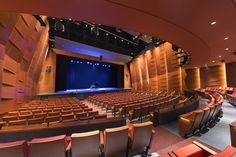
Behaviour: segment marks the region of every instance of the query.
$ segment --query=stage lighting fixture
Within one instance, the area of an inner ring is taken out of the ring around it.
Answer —
[[[65,27],[61,21],[62,20],[56,19],[56,21],[54,25],[54,28],[56,31],[60,31],[65,32]]]
[[[97,24],[96,24],[92,27],[91,28],[91,33],[97,35],[98,37],[99,33],[99,28]]]
[[[116,28],[116,32],[121,33],[122,31],[122,29],[120,28]]]
[[[142,33],[139,33],[139,34],[133,37],[133,39],[137,44],[139,41],[139,40],[142,35]]]

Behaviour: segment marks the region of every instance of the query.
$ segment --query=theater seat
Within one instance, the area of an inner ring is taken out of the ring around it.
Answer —
[[[58,136],[43,138],[36,138],[29,142],[30,150],[30,157],[66,157],[66,149],[65,149],[67,146],[66,141],[66,137],[65,135],[62,135]]]
[[[24,119],[22,120],[18,120],[10,121],[7,123],[11,126],[24,125],[26,125],[27,121]]]
[[[48,116],[45,118],[45,122],[50,122],[48,123],[55,122],[60,122],[61,120],[60,116]]]
[[[179,157],[203,157],[203,150],[194,144],[190,144],[188,145],[173,151],[174,154]]]
[[[196,111],[181,115],[180,114],[179,123],[179,127],[180,133],[184,136],[186,136],[190,134],[194,133],[194,131],[200,127],[200,124],[203,117],[204,112],[201,110],[196,110]]]
[[[154,131],[152,130],[153,126],[152,122],[148,121],[148,122],[141,123],[130,125],[129,126],[129,132],[131,143],[130,142],[130,147],[129,156],[133,156],[144,152],[147,155],[149,149],[151,144],[152,138]]]
[[[83,112],[81,113],[76,113],[76,119],[79,120],[82,118],[85,118],[87,115],[87,113]]]
[[[61,115],[62,119],[62,122],[74,121],[75,120],[74,115],[75,114],[70,113],[72,114],[63,114]]]
[[[107,128],[104,132],[104,149],[105,157],[126,157],[127,153],[128,143],[128,126],[122,126],[124,127],[120,127],[108,129]]]
[[[16,141],[16,142],[0,143],[0,157],[28,157],[29,149],[26,141]]]
[[[7,122],[10,121],[18,120],[18,116],[16,115],[12,116],[6,116],[2,117],[2,120]]]
[[[33,118],[28,120],[28,123],[29,125],[34,124],[40,124],[44,123],[44,118],[42,117],[43,118],[38,117],[40,118]]]
[[[71,142],[70,144],[72,157],[99,157],[99,153],[100,139],[99,139],[100,137],[99,130],[97,130],[95,131],[83,133],[75,133],[71,135]]]

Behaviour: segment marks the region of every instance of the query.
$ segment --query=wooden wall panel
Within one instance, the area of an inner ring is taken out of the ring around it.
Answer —
[[[138,57],[134,59],[130,65],[131,71],[132,84],[133,90],[159,90],[174,91],[181,92],[183,89],[183,84],[182,69],[178,67],[177,68],[178,62],[177,57],[174,53],[172,49],[172,45],[168,42],[145,52]]]
[[[124,88],[131,88],[131,77],[129,67],[126,63],[124,66]]]
[[[146,57],[147,66],[149,78],[149,89],[152,90],[158,90],[158,78],[157,71],[156,58],[153,51],[151,50],[150,50],[145,53]]]
[[[232,62],[234,63],[230,63],[226,64],[226,71],[227,85],[229,87],[236,87],[236,62]]]
[[[0,41],[0,66],[1,70],[0,81],[0,114],[14,109],[19,105],[16,105],[32,98],[36,92],[36,86],[38,81],[42,66],[45,56],[48,45],[48,26],[44,27],[39,26],[39,22],[31,15],[12,13],[0,13],[0,34],[1,32]]]
[[[225,87],[227,86],[226,79],[225,64],[222,64],[218,65],[206,68],[205,67],[201,68],[200,69],[200,76],[201,84],[201,88],[210,87]]]
[[[56,54],[52,51],[51,50],[46,58],[45,62],[43,64],[42,71],[41,69],[40,79],[39,79],[37,92],[40,93],[50,93],[55,92],[55,87],[56,71]],[[51,67],[51,72],[46,72],[47,65]]]
[[[185,77],[186,88],[190,90],[198,88],[200,88],[200,69],[198,68],[195,68],[191,69],[186,69],[186,79]]]

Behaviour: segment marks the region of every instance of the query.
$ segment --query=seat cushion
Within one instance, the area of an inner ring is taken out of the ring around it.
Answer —
[[[190,144],[188,145],[173,151],[173,153],[177,155],[179,157],[202,157],[203,155],[203,150],[201,149],[197,146],[193,144]]]
[[[236,148],[232,147],[233,146],[229,146],[227,147],[221,152],[217,154],[209,156],[212,157],[230,157],[236,154]]]

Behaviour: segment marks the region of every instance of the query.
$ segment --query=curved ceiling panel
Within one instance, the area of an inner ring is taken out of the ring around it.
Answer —
[[[228,62],[235,61],[236,57],[230,55],[228,51],[236,50],[236,46],[233,42],[236,41],[236,15],[236,10],[233,1],[212,0],[204,1],[196,1],[182,0],[178,1],[168,0],[163,1],[159,0],[151,0],[147,1],[139,0],[132,1],[122,0],[96,0],[92,1],[84,0],[73,0],[69,1],[63,0],[48,0],[43,2],[35,1],[28,1],[26,5],[20,1],[8,0],[1,3],[0,10],[5,11],[12,11],[16,12],[67,18],[71,18],[81,20],[119,27],[157,37],[175,44],[181,47],[192,54],[192,61],[190,66],[202,66],[206,64],[212,65],[214,60],[214,64],[223,59]],[[217,21],[215,25],[209,25],[213,21]],[[226,37],[230,37],[227,41],[223,39]],[[226,52],[225,48],[230,48]]]

